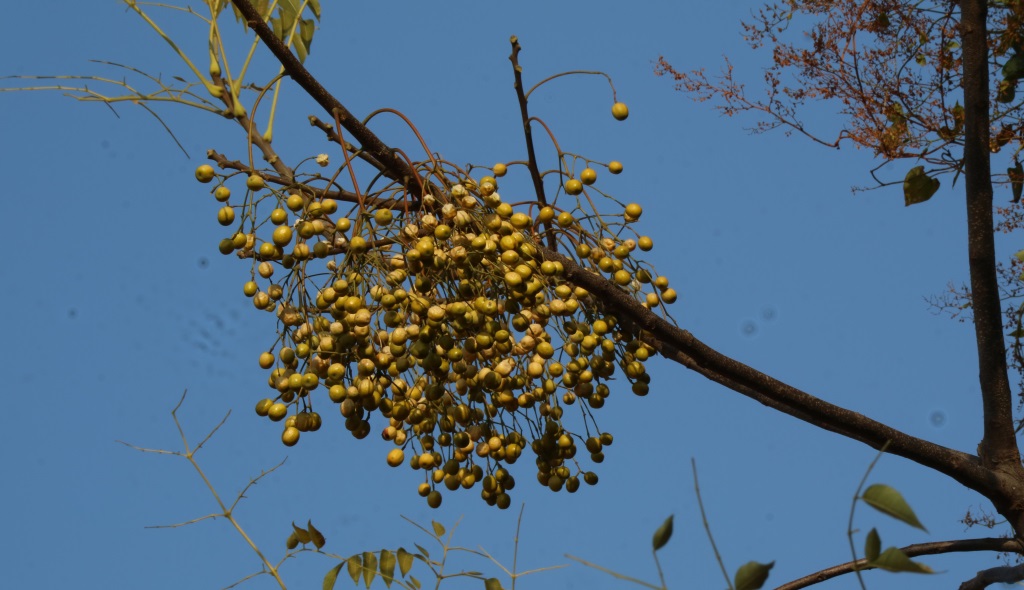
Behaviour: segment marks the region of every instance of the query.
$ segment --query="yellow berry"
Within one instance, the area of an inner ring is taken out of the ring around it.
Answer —
[[[195,171],[195,176],[198,181],[202,183],[207,183],[213,180],[215,176],[215,171],[213,167],[207,164],[202,164]]]
[[[596,181],[597,177],[596,171],[589,167],[580,172],[580,180],[583,184],[587,185],[591,185]]]
[[[225,226],[229,225],[234,222],[235,216],[235,212],[230,206],[226,206],[221,208],[218,212],[217,217],[220,224]]]
[[[615,102],[612,107],[612,113],[614,118],[618,120],[624,120],[628,117],[629,113],[627,105],[621,102]]]
[[[492,167],[493,175],[496,177],[500,177],[504,176],[507,172],[507,166],[503,163],[497,163]]]
[[[268,415],[270,419],[276,422],[282,420],[286,416],[287,412],[287,406],[280,402],[276,402],[271,405],[268,409]]]
[[[653,247],[653,242],[651,238],[647,236],[641,236],[637,242],[638,247],[643,251],[650,251]]]
[[[643,211],[640,205],[635,203],[631,203],[626,206],[625,211],[626,221],[634,221],[640,218]]]
[[[300,430],[293,426],[289,426],[283,431],[282,436],[282,442],[287,446],[294,446],[298,442],[300,434]]]
[[[442,501],[441,493],[435,490],[430,492],[427,496],[427,501],[428,505],[432,508],[437,508],[441,505]]]
[[[251,190],[257,191],[262,189],[266,187],[264,179],[260,175],[256,174],[252,174],[247,178],[246,183],[247,188]]]
[[[274,243],[279,246],[283,246],[289,243],[293,237],[293,233],[291,227],[282,225],[276,228],[273,233],[272,238]]]
[[[231,190],[224,186],[218,186],[214,192],[214,196],[217,201],[224,202],[230,198]]]
[[[387,455],[387,464],[393,467],[396,467],[404,463],[405,456],[403,450],[399,448],[395,448],[390,451]]]
[[[293,211],[297,211],[301,210],[304,206],[304,200],[301,196],[296,194],[292,194],[287,197],[286,201],[286,205],[289,209]]]
[[[264,417],[268,415],[269,408],[273,405],[273,400],[266,398],[261,400],[257,403],[255,409],[258,416]]]
[[[623,166],[621,162],[617,161],[611,161],[608,165],[608,169],[611,174],[618,174],[622,172]]]
[[[581,181],[576,179],[571,179],[565,182],[564,187],[567,194],[572,195],[577,195],[581,193],[583,189],[583,185]]]

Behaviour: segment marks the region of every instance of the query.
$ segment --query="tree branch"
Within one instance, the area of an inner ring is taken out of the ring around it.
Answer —
[[[980,571],[977,573],[976,577],[961,584],[958,590],[982,590],[995,583],[1010,584],[1024,580],[1024,564],[1020,564],[1016,566],[1008,566],[996,567]]]
[[[1015,539],[997,538],[970,539],[935,542],[910,545],[900,549],[909,557],[962,552],[990,551],[1019,553],[1022,549],[1021,543]],[[838,576],[854,572],[856,570],[862,571],[875,568],[868,565],[866,559],[861,559],[854,562],[849,562],[830,567],[808,575],[777,587],[776,590],[796,590],[808,587]],[[971,590],[975,588],[984,588],[984,586],[973,586],[965,588],[962,584],[960,590]]]

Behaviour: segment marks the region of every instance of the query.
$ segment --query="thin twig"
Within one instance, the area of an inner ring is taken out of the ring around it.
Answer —
[[[528,111],[527,97],[524,91],[522,77],[522,68],[518,61],[518,55],[521,49],[517,36],[512,36],[510,40],[512,47],[512,52],[509,58],[513,67],[515,80],[514,85],[518,100],[526,145],[528,160],[527,164],[534,187],[534,190],[541,207],[547,206],[547,200],[545,195],[542,177],[538,167],[532,135],[531,120]],[[548,247],[553,250],[557,250],[557,242],[553,233],[551,221],[547,220],[545,224]]]
[[[888,440],[879,451],[869,465],[857,487],[851,504],[851,508],[849,516],[847,535],[852,556],[856,565],[858,561],[856,550],[853,540],[854,528],[853,530],[854,517],[858,499],[860,498],[861,492],[870,474],[875,466],[882,456],[889,444]],[[866,590],[865,584],[859,570],[855,568],[855,573],[862,590]]]
[[[587,561],[569,554],[566,554],[565,556],[586,566],[606,573],[618,579],[632,582],[653,590],[663,590],[657,586],[636,578],[619,573],[604,567]]]
[[[691,463],[694,481],[694,485],[699,508],[701,514],[703,525],[707,534],[715,556],[719,566],[728,586],[729,590],[733,590],[732,582],[714,540],[702,501],[699,485],[696,466],[695,459],[691,457]]]

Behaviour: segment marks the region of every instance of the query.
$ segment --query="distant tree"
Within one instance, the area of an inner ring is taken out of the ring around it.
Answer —
[[[847,141],[873,150],[885,164],[909,158],[922,162],[902,178],[906,204],[922,203],[936,192],[940,173],[961,176],[968,209],[970,289],[952,294],[969,304],[977,338],[985,432],[975,455],[937,445],[816,397],[718,352],[677,326],[664,309],[677,298],[667,279],[637,257],[654,243],[633,229],[644,208],[619,202],[598,188],[598,171],[623,172],[619,162],[601,163],[562,149],[544,121],[528,112],[531,91],[562,73],[526,89],[515,36],[510,57],[524,131],[525,158],[489,166],[482,175],[440,158],[402,113],[382,108],[359,120],[303,66],[320,14],[319,1],[207,0],[210,66],[202,72],[133,0],[126,3],[164,37],[191,68],[197,82],[174,88],[153,77],[158,90],[146,94],[121,81],[122,95],[105,96],[92,89],[57,86],[86,101],[181,102],[235,120],[249,140],[241,160],[213,150],[195,175],[223,205],[216,217],[230,232],[220,244],[221,253],[238,255],[252,270],[244,289],[256,309],[277,314],[278,338],[258,360],[268,373],[269,396],[256,402],[256,413],[283,424],[281,439],[289,447],[322,425],[321,406],[336,403],[352,436],[363,439],[376,427],[394,445],[385,460],[422,472],[417,491],[431,507],[441,505],[444,490],[477,489],[486,503],[507,509],[516,480],[511,467],[529,449],[539,483],[559,492],[598,482],[596,473],[581,465],[584,451],[598,464],[614,438],[597,426],[596,415],[612,391],[612,376],[624,377],[638,396],[650,391],[645,364],[659,354],[774,410],[940,472],[988,499],[1013,529],[1013,538],[961,539],[883,550],[876,530],[866,536],[863,559],[825,569],[781,587],[798,588],[868,567],[927,573],[928,568],[909,559],[917,555],[969,551],[1024,553],[1024,483],[1007,361],[1007,337],[1020,350],[1019,310],[1002,306],[1000,288],[1017,288],[1018,262],[1010,261],[1001,284],[994,245],[993,182],[1008,182],[1017,203],[1023,176],[1018,158],[1022,127],[1014,91],[1024,72],[1021,2],[795,1],[766,7],[745,30],[751,45],[774,50],[764,99],[750,98],[728,65],[721,79],[677,70],[662,58],[657,69],[700,100],[717,99],[727,115],[751,110],[763,116],[757,130],[786,127],[832,147]],[[341,153],[293,162],[273,149],[273,114],[283,79],[289,78],[324,109],[310,120]],[[280,73],[266,84],[245,82],[252,52],[240,67],[229,59],[216,23],[229,5],[280,63]],[[798,110],[809,99],[837,100],[846,123],[835,135],[824,139],[801,123]],[[896,490],[875,484],[859,495],[865,502],[914,526],[921,525]],[[397,116],[415,131],[420,144],[398,148],[385,144],[371,129],[373,118]],[[513,167],[528,174],[535,192],[527,202],[505,203],[498,192],[499,180]],[[407,564],[413,558],[383,552],[348,562],[354,579],[364,572]],[[986,569],[962,588],[1024,579],[1024,567]],[[750,562],[729,585],[750,590],[762,586],[772,565]],[[537,161],[533,132],[543,131],[559,151],[551,168]],[[808,47],[784,42],[791,24],[810,19]],[[319,549],[324,540],[312,524],[295,530],[289,548],[310,541]],[[1016,145],[1006,175],[992,175],[990,155]],[[1000,209],[1007,230],[1020,225],[1019,204]],[[612,115],[621,121],[629,114],[612,89]],[[655,551],[671,536],[671,520],[654,537]],[[1021,354],[1013,355],[1014,369],[1021,372]],[[269,109],[265,130],[256,122]]]

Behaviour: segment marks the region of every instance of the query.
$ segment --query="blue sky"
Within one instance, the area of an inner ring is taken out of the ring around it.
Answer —
[[[216,507],[184,460],[136,453],[115,441],[171,450],[180,446],[169,412],[187,387],[182,423],[196,441],[231,410],[227,424],[198,457],[214,483],[229,498],[254,475],[288,457],[286,465],[252,489],[236,515],[262,548],[279,557],[292,522],[314,521],[336,554],[426,543],[402,518],[460,524],[457,542],[485,548],[509,564],[517,512],[488,509],[473,492],[449,496],[437,511],[415,496],[416,477],[383,461],[389,445],[375,436],[358,442],[343,431],[339,416],[325,413],[325,428],[290,450],[279,444],[279,430],[251,412],[267,389],[255,359],[274,339],[272,316],[255,312],[241,291],[249,267],[217,252],[216,204],[192,173],[210,147],[241,159],[245,143],[234,123],[172,105],[159,111],[192,157],[187,159],[154,119],[137,107],[76,103],[53,92],[0,95],[0,168],[4,176],[8,254],[0,272],[8,336],[2,350],[6,411],[0,413],[8,466],[0,487],[0,563],[12,588],[221,588],[258,569],[256,558],[223,520],[172,530],[144,529],[206,515]],[[676,67],[716,69],[728,53],[742,78],[757,86],[762,56],[750,56],[737,31],[754,3],[520,3],[509,5],[461,1],[428,6],[412,2],[327,5],[308,65],[354,114],[386,106],[403,111],[446,159],[483,165],[524,157],[508,55],[510,34],[519,35],[527,83],[569,69],[599,69],[609,73],[632,114],[622,124],[611,119],[609,87],[598,77],[569,77],[550,84],[531,100],[532,113],[548,121],[565,150],[625,163],[625,173],[600,179],[614,195],[645,206],[642,228],[657,244],[648,258],[681,294],[673,312],[680,325],[719,350],[828,400],[947,446],[973,451],[981,435],[976,359],[970,327],[934,314],[925,299],[966,278],[964,205],[948,180],[930,203],[907,209],[898,188],[851,194],[850,186],[870,183],[871,154],[847,148],[834,152],[781,132],[753,137],[743,130],[754,121],[722,118],[653,75],[652,62],[663,53]],[[649,364],[655,381],[646,399],[616,390],[598,418],[617,440],[598,469],[602,483],[570,496],[533,485],[529,462],[519,465],[513,507],[526,502],[518,563],[524,569],[567,563],[566,552],[654,582],[649,536],[668,514],[676,514],[675,536],[661,554],[670,587],[724,587],[699,520],[689,464],[696,457],[706,510],[730,572],[747,560],[778,562],[769,581],[777,584],[849,558],[845,531],[852,495],[875,451],[781,415],[660,359]],[[56,0],[8,6],[9,31],[0,40],[1,74],[120,74],[89,59],[123,62],[155,74],[187,76],[186,70],[143,22],[119,3]],[[985,536],[984,528],[964,532],[963,514],[986,504],[959,485],[897,457],[885,457],[871,478],[900,488],[930,531],[928,535],[861,508],[857,527],[878,526],[886,545]],[[331,150],[304,119],[318,110],[293,87],[286,92],[274,146],[295,160]],[[870,573],[870,588],[952,586],[997,561],[986,554],[925,559],[943,579]],[[531,588],[613,587],[611,577],[576,565],[526,581]],[[203,64],[206,32],[197,20],[152,8],[186,50]],[[332,562],[304,555],[283,569],[292,588],[316,586]],[[410,133],[384,122],[377,131],[394,146],[410,145]],[[826,130],[838,124],[821,108],[811,121]],[[852,577],[822,587],[853,588]],[[521,177],[502,192],[528,188]],[[265,576],[247,587],[273,588]]]

